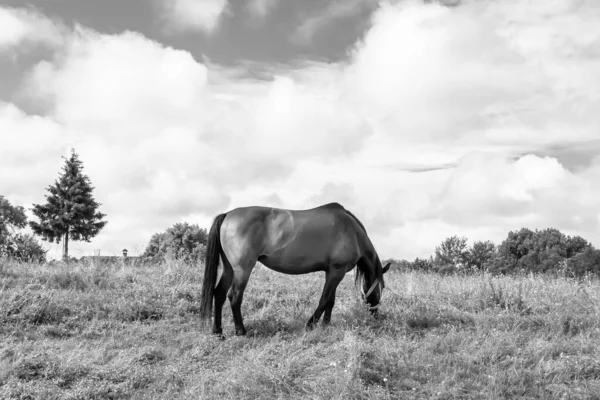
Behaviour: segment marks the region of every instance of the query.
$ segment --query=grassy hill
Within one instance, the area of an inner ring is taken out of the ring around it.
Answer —
[[[84,264],[48,266],[6,264],[0,266],[0,398],[5,399],[319,399],[400,399],[600,398],[600,283],[595,280],[579,281],[545,277],[438,276],[433,274],[392,272],[387,275],[380,320],[374,321],[358,302],[351,274],[339,286],[331,327],[305,332],[304,324],[316,306],[324,281],[324,275],[286,276],[257,266],[251,277],[242,308],[249,335],[243,338],[234,337],[228,302],[224,316],[225,341],[217,340],[199,323],[198,313],[202,269],[174,262],[147,267]]]

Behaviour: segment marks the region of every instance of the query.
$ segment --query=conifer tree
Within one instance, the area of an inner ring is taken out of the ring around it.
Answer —
[[[83,165],[73,149],[69,158],[63,157],[65,161],[63,172],[55,183],[47,188],[50,194],[46,195],[47,203],[42,205],[34,204],[32,212],[40,221],[39,223],[34,221],[30,222],[30,226],[34,233],[41,236],[43,240],[59,243],[63,240],[63,259],[68,259],[68,247],[69,239],[77,241],[83,240],[89,242],[91,238],[97,235],[107,222],[102,220],[106,215],[96,211],[100,205],[92,196],[93,189],[89,177],[83,174]]]

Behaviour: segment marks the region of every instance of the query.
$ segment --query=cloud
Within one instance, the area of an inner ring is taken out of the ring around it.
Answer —
[[[498,241],[502,240],[508,231],[523,227],[536,228],[556,227],[570,234],[581,234],[585,237],[596,238],[600,223],[597,202],[600,197],[600,190],[591,183],[598,178],[600,161],[577,173],[570,172],[553,157],[540,157],[528,154],[513,161],[490,153],[474,153],[463,158],[440,190],[432,196],[430,204],[422,210],[417,219],[437,221],[467,232],[478,230],[486,231],[487,236]],[[500,228],[500,238],[493,233]]]
[[[58,165],[56,160],[48,159],[47,154],[60,154],[64,149],[63,137],[61,133],[61,126],[54,121],[43,117],[27,115],[24,111],[9,103],[0,103],[0,132],[2,132],[2,143],[0,153],[0,181],[3,195],[11,196],[17,203],[28,202],[33,198],[28,195],[32,187],[44,187],[52,183],[52,176],[46,172],[55,169]]]
[[[532,155],[527,155],[515,161],[511,161],[493,154],[479,153],[467,156],[461,161],[437,196],[427,214],[441,219],[454,225],[466,225],[480,223],[482,218],[489,218],[489,223],[496,222],[495,219],[517,217],[536,211],[536,207],[540,205],[540,200],[548,201],[548,196],[556,192],[560,193],[569,180],[569,174],[557,160],[549,157],[542,158]],[[543,219],[552,216],[539,216]]]
[[[388,132],[402,140],[455,140],[475,129],[479,130],[488,123],[485,113],[489,108],[511,106],[527,97],[537,89],[534,72],[521,67],[519,55],[508,49],[504,41],[477,18],[474,11],[468,10],[461,12],[435,4],[423,6],[413,2],[403,2],[398,5],[385,5],[373,16],[373,25],[363,41],[353,52],[353,62],[348,72],[349,85],[361,99],[366,112],[376,118],[381,130]]]
[[[244,65],[234,68],[199,62],[187,52],[163,45],[132,31],[110,36],[81,28],[72,33],[51,59],[38,64],[29,72],[27,92],[32,102],[46,105],[47,116],[32,116],[7,103],[0,110],[0,131],[18,132],[0,152],[0,185],[23,203],[43,201],[43,188],[56,177],[65,148],[71,143],[80,153],[110,224],[92,244],[76,244],[75,251],[88,252],[95,247],[118,253],[125,244],[143,247],[150,235],[184,219],[206,227],[216,213],[251,204],[299,209],[337,200],[362,219],[382,257],[427,257],[444,237],[457,234],[476,239],[502,240],[511,229],[553,226],[600,244],[597,206],[600,202],[598,145],[600,86],[600,35],[593,18],[599,7],[596,2],[562,0],[532,4],[510,0],[467,2],[451,7],[414,1],[384,3],[372,14],[369,29],[344,60],[336,63],[306,61],[289,65],[264,65],[259,79],[251,77]],[[19,177],[6,171],[18,168]]]
[[[206,34],[211,34],[217,29],[222,19],[227,14],[229,5],[227,0],[204,0],[200,1],[192,0],[160,0],[162,3],[160,8],[165,24],[166,33],[180,33],[185,31],[198,32]]]
[[[546,46],[556,36],[557,42],[574,41],[579,35],[560,26],[565,19],[573,26],[577,16],[586,14],[586,9],[578,9],[575,16],[551,15],[539,19],[534,16],[549,14],[552,5],[536,8],[524,5],[516,7],[514,2],[465,2],[463,6],[450,8],[435,4],[425,6],[407,0],[396,5],[384,4],[373,16],[372,26],[361,43],[356,46],[348,77],[350,84],[354,86],[369,114],[375,117],[381,130],[394,133],[403,142],[416,138],[443,141],[462,139],[467,143],[479,146],[489,144],[519,147],[526,145],[552,143],[565,138],[564,129],[571,131],[571,140],[587,140],[592,137],[597,121],[590,113],[597,104],[597,76],[598,57],[580,56],[577,61]],[[532,52],[525,40],[533,26],[540,38],[541,47]],[[599,36],[591,25],[583,24],[585,45],[597,41]],[[518,30],[510,22],[517,18],[526,18],[522,14],[531,15],[529,26],[517,21]],[[585,50],[573,47],[574,55]],[[583,81],[575,76],[587,77]]]
[[[568,169],[575,172],[579,171],[588,167],[594,163],[600,153],[600,139],[592,139],[587,141],[581,141],[574,143],[570,143],[567,141],[560,142],[555,145],[549,145],[537,151],[541,155],[550,156],[556,159]]]
[[[162,229],[182,218],[200,218],[207,223],[215,213],[227,210],[232,191],[238,193],[248,186],[256,187],[278,185],[291,175],[299,161],[310,161],[320,163],[346,159],[359,150],[370,131],[364,120],[355,114],[335,86],[326,84],[332,74],[317,64],[292,74],[285,71],[271,81],[238,78],[235,72],[216,65],[209,67],[197,61],[187,52],[167,47],[131,31],[116,35],[105,35],[80,27],[69,38],[52,59],[40,62],[29,72],[26,94],[33,103],[44,103],[49,113],[45,118],[21,115],[16,123],[26,130],[39,118],[45,128],[27,133],[33,137],[56,131],[55,146],[35,156],[54,166],[44,175],[45,183],[27,197],[27,202],[42,202],[42,187],[52,182],[59,170],[60,157],[68,146],[73,146],[80,154],[86,170],[96,188],[96,195],[110,222],[92,244],[81,244],[74,250],[107,247],[117,250],[128,235],[122,230],[124,221],[129,221],[140,232]],[[281,200],[271,189],[272,196],[261,200],[279,204]],[[28,142],[13,139],[16,147],[26,147]],[[147,241],[148,237],[136,236],[138,246]],[[145,222],[136,222],[132,217],[144,218]]]
[[[371,10],[378,6],[376,2],[368,0],[335,0],[328,3],[324,10],[320,10],[316,13],[306,18],[295,30],[291,36],[291,40],[297,44],[309,45],[313,40],[314,36],[321,30],[329,26],[337,20],[350,18],[358,15],[366,10]]]
[[[0,25],[2,28],[0,31],[0,51],[15,50],[21,50],[23,46],[29,47],[37,44],[49,47],[56,47],[62,42],[64,28],[59,24],[42,15],[34,8],[27,9],[6,7],[0,7]]]
[[[293,76],[279,76],[270,82],[260,80],[232,83],[227,70],[216,67],[210,71],[186,52],[165,47],[138,34],[128,32],[117,36],[102,35],[82,29],[71,41],[68,47],[52,61],[39,63],[31,74],[29,96],[48,103],[54,118],[71,129],[86,132],[107,142],[112,141],[130,151],[129,146],[144,152],[183,145],[180,151],[185,152],[196,146],[202,161],[192,161],[198,164],[212,164],[196,170],[196,175],[203,174],[211,179],[223,179],[222,168],[234,170],[237,162],[241,165],[228,183],[234,185],[247,179],[270,179],[283,173],[293,160],[318,158],[332,159],[359,150],[362,137],[369,134],[368,127],[337,94],[335,87],[328,88],[320,82],[329,77],[314,69],[308,74]],[[216,83],[208,84],[209,73]],[[230,159],[218,160],[229,152]],[[214,149],[218,149],[218,155],[211,154]],[[140,137],[145,138],[143,143],[137,142]]]
[[[155,126],[156,120],[181,119],[186,122],[192,119],[190,107],[201,94],[207,83],[207,68],[195,61],[188,52],[164,47],[136,33],[126,32],[120,35],[104,35],[82,28],[72,36],[65,47],[50,61],[43,61],[37,64],[30,75],[29,88],[30,96],[50,104],[54,118],[76,128],[83,125],[102,131],[104,135],[111,135],[116,139],[117,134],[111,133],[111,127],[122,127],[126,124],[133,123],[129,128],[140,131]],[[144,115],[148,117],[133,120],[130,115]],[[128,141],[127,135],[118,139]],[[163,123],[159,128],[164,128],[168,126]]]
[[[597,109],[600,92],[597,45],[600,41],[600,32],[593,28],[593,20],[600,6],[592,2],[571,2],[564,0],[541,6],[516,2],[463,2],[462,6],[449,8],[438,4],[423,5],[417,2],[384,3],[372,16],[372,26],[354,49],[343,73],[345,94],[368,120],[374,132],[355,161],[386,172],[387,183],[377,185],[377,194],[391,199],[387,209],[383,200],[373,200],[373,191],[355,189],[356,198],[364,199],[357,213],[366,212],[376,203],[385,215],[379,223],[392,229],[374,233],[384,252],[412,257],[430,254],[434,245],[447,235],[464,234],[473,239],[502,240],[510,229],[553,226],[572,232],[583,232],[592,240],[598,241],[597,216],[592,199],[600,199],[600,191],[591,184],[597,165],[595,140],[600,127],[600,118],[591,111]],[[569,154],[574,151],[588,160],[572,171],[558,160],[568,163]],[[403,172],[413,170],[419,165],[443,168],[420,174],[418,183]],[[538,157],[533,154],[551,153],[552,157]],[[358,179],[352,178],[355,188],[362,186]]]

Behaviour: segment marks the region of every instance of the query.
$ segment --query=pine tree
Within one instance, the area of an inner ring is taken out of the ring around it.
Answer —
[[[55,183],[47,188],[50,195],[46,195],[47,203],[43,205],[34,204],[32,211],[35,216],[39,218],[40,222],[30,221],[30,226],[34,233],[41,236],[43,240],[59,243],[63,240],[63,259],[67,259],[69,238],[76,241],[82,240],[89,242],[91,238],[97,235],[107,222],[102,220],[106,215],[97,211],[100,204],[96,202],[92,195],[93,189],[89,177],[83,174],[83,165],[73,149],[71,155],[66,161],[63,167],[63,172]]]

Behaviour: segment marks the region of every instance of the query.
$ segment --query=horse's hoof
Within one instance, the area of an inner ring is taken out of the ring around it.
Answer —
[[[222,329],[220,330],[213,330],[213,332],[212,332],[214,336],[221,340],[225,340],[225,337],[223,333],[222,334]]]
[[[238,329],[236,328],[235,332],[236,336],[245,336],[247,332],[245,328]]]

